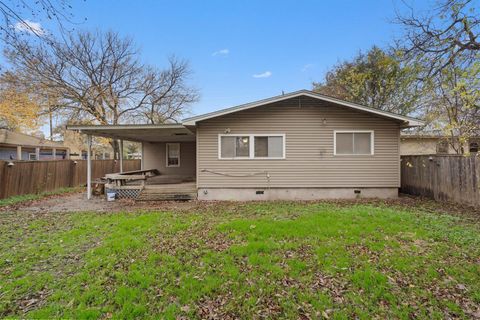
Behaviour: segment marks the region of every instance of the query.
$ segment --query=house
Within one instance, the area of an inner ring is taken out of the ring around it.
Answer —
[[[65,159],[69,159],[70,155],[70,150],[61,143],[48,140],[25,134],[4,129],[0,129],[0,160],[42,160]]]
[[[452,138],[441,134],[430,133],[428,134],[401,134],[400,153],[402,155],[429,155],[436,154],[440,155],[445,154],[457,154],[456,150],[452,147]],[[464,150],[470,153],[478,153],[480,142],[480,137],[472,137],[464,146]],[[458,140],[453,143],[458,149]]]
[[[268,200],[284,199],[307,200],[311,199],[369,197],[389,198],[397,196],[400,185],[400,129],[424,125],[422,121],[344,101],[305,90],[286,94],[185,119],[181,124],[94,126],[67,126],[72,130],[76,130],[88,135],[142,142],[142,169],[157,169],[164,180],[163,191],[168,186],[190,183],[199,200]],[[148,185],[148,180],[142,192],[152,192],[153,184]]]

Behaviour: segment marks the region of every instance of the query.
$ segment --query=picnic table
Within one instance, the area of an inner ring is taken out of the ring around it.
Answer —
[[[105,177],[109,185],[121,186],[125,186],[127,182],[134,181],[141,181],[141,185],[144,186],[146,180],[150,177],[155,176],[161,173],[156,169],[148,169],[146,170],[137,170],[124,172],[120,173],[116,173],[106,174]]]

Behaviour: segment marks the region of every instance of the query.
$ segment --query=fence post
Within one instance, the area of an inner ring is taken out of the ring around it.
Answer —
[[[4,161],[0,161],[0,199],[4,198],[4,191],[6,187],[5,179],[4,178],[5,174],[4,169],[5,171],[6,164]]]
[[[75,179],[75,174],[76,170],[75,169],[75,165],[74,161],[70,160],[68,160],[69,162],[69,168],[70,172],[69,181],[69,187],[75,187],[74,183]]]

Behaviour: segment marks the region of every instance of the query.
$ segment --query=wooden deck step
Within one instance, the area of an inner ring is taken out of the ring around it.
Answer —
[[[160,184],[150,185],[146,185],[142,191],[137,199],[139,201],[156,201],[187,200],[193,200],[197,199],[197,190],[195,182],[188,182],[186,183]]]

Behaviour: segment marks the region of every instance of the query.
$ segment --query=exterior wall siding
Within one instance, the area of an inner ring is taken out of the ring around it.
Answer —
[[[13,160],[17,160],[17,151],[16,147],[0,147],[0,160],[10,160],[10,155]],[[40,160],[53,160],[52,150],[40,150]],[[29,154],[31,153],[35,154],[35,150],[27,147],[22,147],[22,160],[29,160]],[[58,150],[57,148],[56,155],[56,160],[60,160],[64,159],[64,154],[66,158],[66,150]]]
[[[397,122],[340,106],[310,98],[302,97],[287,100],[202,121],[197,124],[197,188],[329,188],[396,188],[400,187],[399,126]],[[218,135],[225,133],[225,129],[232,134],[286,134],[286,159],[274,160],[253,159],[239,160],[218,160]],[[374,155],[358,155],[354,156],[334,155],[334,130],[374,130]]]
[[[401,137],[400,152],[401,155],[430,155],[437,154],[437,144],[443,139],[439,138],[417,138],[406,137],[402,138]],[[457,154],[454,148],[448,143],[448,154]],[[469,144],[465,143],[464,147],[467,152],[469,148]],[[438,154],[441,155],[441,153]]]
[[[144,156],[145,158],[144,163],[145,169],[158,169],[162,175],[169,175],[195,178],[196,174],[196,142],[170,142],[173,143],[180,143],[180,167],[167,167],[166,164],[166,142],[158,143],[144,143]]]

